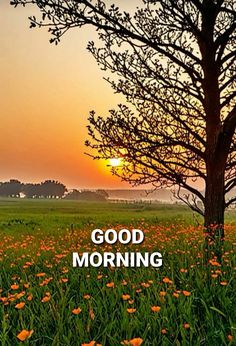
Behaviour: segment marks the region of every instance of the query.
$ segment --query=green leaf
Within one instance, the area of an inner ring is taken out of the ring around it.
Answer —
[[[212,306],[211,308],[210,306],[210,309],[215,311],[222,315],[222,316],[226,317],[226,316],[223,312],[216,308],[217,307]]]

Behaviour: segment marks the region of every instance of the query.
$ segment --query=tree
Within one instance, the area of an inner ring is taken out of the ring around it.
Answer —
[[[51,180],[46,180],[40,184],[40,190],[39,188],[40,194],[41,196],[47,198],[62,198],[62,197],[67,190],[65,186],[61,183],[57,181]]]
[[[213,238],[217,235],[224,236],[224,210],[236,201],[236,198],[226,199],[226,194],[236,186],[236,153],[235,138],[236,116],[236,52],[235,48],[236,28],[236,0],[144,0],[142,6],[132,15],[126,12],[122,12],[115,5],[107,6],[103,0],[14,0],[10,2],[16,6],[30,4],[37,5],[42,14],[42,19],[31,18],[31,26],[47,27],[52,35],[51,42],[59,43],[60,39],[70,28],[81,27],[88,24],[96,28],[102,46],[97,48],[94,42],[89,42],[88,48],[103,70],[109,70],[117,76],[113,80],[106,78],[115,91],[124,95],[131,107],[121,104],[117,110],[111,110],[109,116],[104,118],[91,111],[89,131],[92,141],[87,141],[87,145],[97,150],[96,158],[123,157],[123,167],[112,170],[121,178],[134,184],[152,183],[155,187],[162,186],[179,186],[178,196],[194,210],[203,215],[209,236]],[[205,193],[201,193],[193,183],[197,178],[205,183]],[[179,191],[183,188],[190,192],[183,197]],[[204,209],[199,208],[200,201]]]
[[[25,195],[26,198],[39,198],[40,196],[40,191],[41,193],[40,189],[41,185],[39,184],[28,183],[23,185],[23,189],[22,191]]]
[[[19,197],[22,187],[22,183],[19,181],[15,179],[10,179],[10,181],[8,182],[4,182],[0,183],[0,196],[7,197]]]
[[[106,201],[106,197],[96,191],[97,192],[86,190],[88,191],[80,191],[76,189],[72,189],[74,190],[70,192],[66,195],[65,199],[73,200],[92,201],[102,202]]]
[[[22,191],[28,199],[29,198],[62,198],[67,190],[64,184],[54,180],[46,180],[43,182],[35,184],[31,183],[25,184],[23,186]]]
[[[107,193],[108,192],[102,189],[98,189],[97,191],[96,189],[96,194],[100,195],[101,196],[105,199],[108,199],[109,198],[109,194]]]

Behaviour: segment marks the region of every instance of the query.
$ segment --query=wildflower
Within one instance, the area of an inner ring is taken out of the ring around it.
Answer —
[[[191,326],[187,323],[184,323],[183,326],[185,329],[189,329],[190,327]]]
[[[172,284],[172,282],[168,277],[164,277],[166,278],[163,278],[163,282],[165,283]]]
[[[107,283],[106,286],[109,288],[114,288],[115,286],[114,282],[109,282],[111,283]]]
[[[130,340],[129,343],[130,345],[135,346],[139,346],[143,343],[143,339],[139,338],[134,338]]]
[[[29,338],[30,338],[33,333],[33,330],[28,331],[28,330],[23,329],[17,336],[17,337],[20,341],[24,341]]]
[[[88,300],[92,297],[88,294],[85,294],[83,297],[84,299]]]
[[[123,300],[126,301],[130,299],[130,295],[126,294],[123,294],[122,297]]]
[[[25,304],[25,302],[21,302],[17,304],[16,303],[15,308],[19,310],[24,308]]]
[[[150,284],[148,283],[143,282],[142,284],[141,282],[141,286],[145,288],[149,288],[150,286]]]
[[[219,285],[225,286],[229,283],[225,281],[223,281],[219,283],[221,284]]]
[[[16,295],[16,299],[19,299],[25,295],[25,291],[23,291],[17,294]]]
[[[74,309],[73,308],[72,313],[75,315],[77,315],[81,313],[82,309],[79,307]]]
[[[182,273],[187,273],[187,269],[181,268],[180,271]]]
[[[42,277],[46,275],[44,272],[43,272],[36,274],[36,277]]]
[[[182,291],[183,295],[188,296],[192,295],[191,294],[191,292],[184,290]]]
[[[136,309],[134,308],[127,308],[127,312],[130,314],[132,314],[136,312]]]
[[[167,294],[166,293],[165,291],[160,291],[160,296],[163,297]]]
[[[209,263],[213,266],[220,266],[222,265],[218,262],[214,260],[209,260]]]
[[[80,346],[95,346],[96,341],[95,343],[95,341],[92,341],[88,343],[84,343]]]
[[[20,286],[16,284],[12,284],[14,285],[11,285],[11,289],[13,290],[17,290],[19,287]]]
[[[161,309],[161,307],[159,306],[152,306],[151,308],[152,312],[159,312]]]
[[[233,337],[230,333],[227,337],[227,338],[230,343],[233,339]]]
[[[51,298],[51,296],[49,292],[46,292],[45,296],[42,298],[41,302],[46,303],[44,302],[48,302]]]
[[[93,310],[91,307],[89,310],[89,316],[91,320],[94,320],[95,319],[95,315]]]
[[[164,327],[161,331],[161,332],[163,335],[167,334],[167,331]]]

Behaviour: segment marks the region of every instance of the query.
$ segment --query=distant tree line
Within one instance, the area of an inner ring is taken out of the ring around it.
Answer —
[[[74,190],[67,194],[65,198],[68,199],[78,200],[89,201],[104,201],[109,197],[108,193],[104,190],[90,191],[91,190],[81,191],[74,189]]]
[[[0,197],[13,197],[17,198],[21,197],[30,198],[63,198],[76,200],[105,201],[108,197],[108,193],[104,190],[90,191],[80,191],[75,189],[69,192],[65,185],[60,182],[53,180],[46,180],[40,183],[23,183],[16,179],[12,179],[6,182],[0,182]]]
[[[9,181],[0,183],[0,197],[19,197],[24,196],[28,198],[60,198],[64,195],[67,190],[65,185],[57,181],[53,180],[46,180],[40,183],[23,183],[16,179],[12,179]]]

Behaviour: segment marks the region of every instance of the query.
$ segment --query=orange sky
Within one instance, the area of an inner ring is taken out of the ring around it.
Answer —
[[[110,87],[102,78],[103,74],[99,69],[94,59],[86,50],[86,42],[94,37],[94,31],[87,29],[70,31],[57,47],[48,43],[49,36],[46,30],[29,29],[28,15],[33,14],[34,10],[27,8],[19,8],[15,9],[9,5],[9,0],[0,0],[0,43],[1,47],[0,62],[0,85],[1,125],[0,146],[1,150],[0,161],[0,181],[16,178],[25,182],[37,182],[47,179],[58,179],[69,187],[93,188],[102,187],[111,188],[130,187],[130,185],[122,183],[117,177],[113,177],[104,163],[92,160],[84,154],[85,149],[84,141],[87,137],[87,117],[90,110],[94,109],[100,114],[106,114],[109,109],[113,108],[122,101],[121,96],[115,95]]]

